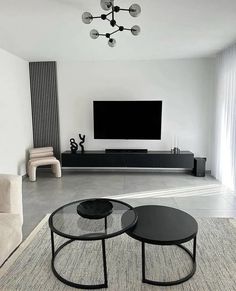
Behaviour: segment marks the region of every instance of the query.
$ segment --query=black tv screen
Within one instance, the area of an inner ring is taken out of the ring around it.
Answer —
[[[94,117],[94,139],[134,139],[157,140],[161,139],[162,104],[162,101],[93,101]]]

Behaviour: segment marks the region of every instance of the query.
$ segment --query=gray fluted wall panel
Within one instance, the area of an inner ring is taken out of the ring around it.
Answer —
[[[58,105],[57,75],[56,62],[32,62],[29,64],[30,72],[31,98],[32,109],[33,131],[34,147],[38,147],[53,146],[55,155],[60,160],[60,152],[61,154],[60,145],[59,118]]]

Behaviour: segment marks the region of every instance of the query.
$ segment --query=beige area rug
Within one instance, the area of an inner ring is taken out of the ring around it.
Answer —
[[[108,272],[108,289],[101,290],[124,291],[171,290],[177,291],[181,290],[212,291],[236,290],[236,220],[223,218],[198,218],[199,228],[197,251],[197,271],[193,278],[181,285],[169,287],[161,287],[148,285],[141,282],[141,244],[124,234],[106,241]],[[44,219],[26,240],[0,270],[0,290],[14,291],[19,290],[25,291],[44,290],[78,290],[65,285],[56,279],[51,270],[51,256],[50,233],[47,221],[48,217]],[[102,263],[101,242],[74,242],[63,249],[57,260],[57,270],[65,277],[78,283],[89,284],[102,283],[103,274],[102,269]],[[147,278],[159,280],[175,280],[187,273],[191,267],[189,257],[180,249],[176,247],[163,247],[147,245],[146,250]],[[62,239],[56,236],[56,244],[61,243]]]

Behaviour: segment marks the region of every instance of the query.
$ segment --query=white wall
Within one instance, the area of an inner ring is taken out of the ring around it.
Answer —
[[[26,173],[25,168],[25,161],[26,151],[33,145],[32,134],[31,103],[30,97],[29,66],[27,62],[1,49],[0,50],[0,173],[17,174],[23,175]]]
[[[59,106],[61,133],[61,145],[63,151],[69,149],[69,138],[74,137],[78,140],[78,133],[86,134],[86,140],[85,149],[90,150],[103,150],[107,148],[147,148],[151,150],[170,150],[173,145],[173,138],[177,134],[180,150],[191,150],[196,156],[203,156],[208,158],[208,169],[210,168],[209,141],[210,132],[212,127],[210,106],[213,93],[213,75],[214,59],[201,59],[174,60],[164,61],[139,61],[107,62],[58,62],[58,69]],[[94,140],[93,135],[93,100],[154,100],[152,99],[163,100],[162,139],[158,141],[118,140]]]

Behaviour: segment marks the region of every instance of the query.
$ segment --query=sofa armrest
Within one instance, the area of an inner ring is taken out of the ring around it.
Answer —
[[[20,214],[21,220],[23,224],[23,216],[22,195],[22,177],[17,175],[10,175],[0,174],[0,212],[7,213],[8,213]]]

